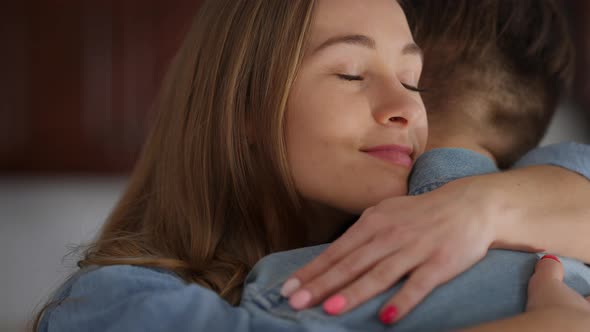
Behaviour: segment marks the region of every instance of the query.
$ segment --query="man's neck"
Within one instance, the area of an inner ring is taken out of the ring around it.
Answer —
[[[426,150],[427,151],[438,148],[461,148],[473,151],[481,154],[491,159],[497,164],[497,162],[495,158],[491,152],[482,146],[470,139],[459,137],[453,137],[451,138],[447,138],[443,140],[429,141],[427,145]]]

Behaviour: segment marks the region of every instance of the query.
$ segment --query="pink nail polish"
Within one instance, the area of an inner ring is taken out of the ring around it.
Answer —
[[[342,295],[338,294],[331,297],[323,303],[323,308],[325,312],[331,315],[337,315],[342,312],[342,311],[345,307],[347,303],[347,299]]]
[[[299,310],[303,309],[309,303],[311,299],[311,293],[304,289],[296,292],[290,297],[289,302],[290,306],[294,309]]]
[[[382,311],[379,317],[380,321],[384,324],[389,324],[393,323],[398,314],[397,310],[398,309],[394,306],[389,305]]]
[[[547,259],[551,259],[559,263],[561,263],[561,262],[558,257],[555,256],[550,254],[547,254],[543,256],[540,260]]]
[[[301,286],[301,282],[296,278],[289,278],[283,285],[280,292],[283,297],[288,297]]]

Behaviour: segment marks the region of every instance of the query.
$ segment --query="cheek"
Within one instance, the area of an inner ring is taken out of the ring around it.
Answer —
[[[428,125],[425,123],[424,125],[416,128],[415,131],[416,142],[418,142],[418,144],[421,154],[425,149],[427,144],[430,138],[429,137],[430,134]]]
[[[359,214],[365,209],[388,197],[406,194],[408,171],[385,166],[372,159],[359,150],[368,131],[373,127],[371,113],[367,101],[361,98],[316,87],[315,89],[299,90],[290,96],[286,116],[286,140],[289,165],[297,191],[305,199],[346,212]]]
[[[412,133],[414,140],[417,144],[418,150],[420,153],[424,152],[427,143],[429,139],[429,125],[427,115],[423,104],[421,102],[421,105],[423,112],[420,117],[415,121],[417,121],[416,126],[412,129]]]
[[[407,178],[409,171],[394,169],[383,165],[360,152],[356,143],[360,135],[352,131],[343,131],[341,125],[332,126],[335,122],[325,123],[318,126],[318,122],[305,124],[302,119],[306,118],[302,113],[290,117],[292,121],[288,126],[287,144],[289,164],[296,189],[301,196],[307,200],[352,214],[360,214],[365,209],[376,204],[387,197],[404,195],[407,190]],[[313,120],[315,116],[308,117]]]
[[[363,100],[357,100],[353,97],[348,96],[340,91],[331,84],[324,83],[316,85],[308,84],[304,89],[299,89],[290,97],[286,114],[287,136],[288,145],[292,148],[299,146],[305,146],[307,150],[312,151],[331,147],[328,145],[347,145],[351,147],[358,144],[367,121],[363,112],[368,106],[363,104]]]
[[[335,156],[347,138],[344,130],[340,130],[343,124],[338,121],[343,119],[332,113],[333,106],[324,98],[317,98],[314,94],[303,98],[299,98],[296,102],[290,103],[287,111],[286,130],[287,149],[290,166],[297,182],[305,182],[322,170],[322,165],[327,163],[334,162]]]
[[[286,141],[289,165],[297,191],[308,200],[321,203],[327,203],[334,200],[334,191],[343,190],[342,185],[350,174],[356,172],[355,165],[351,162],[360,134],[358,128],[350,124],[355,122],[357,127],[362,121],[358,118],[353,118],[337,103],[338,99],[329,94],[318,95],[313,93],[309,93],[304,96],[300,94],[289,101],[286,120]]]

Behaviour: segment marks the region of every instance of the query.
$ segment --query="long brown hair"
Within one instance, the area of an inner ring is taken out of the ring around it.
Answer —
[[[268,1],[264,0],[210,0],[203,3],[167,75],[156,103],[157,118],[125,191],[103,227],[96,241],[88,247],[79,263],[79,267],[125,264],[163,268],[173,271],[185,280],[211,289],[232,304],[239,303],[242,284],[247,273],[260,258],[272,252],[304,245],[305,224],[301,210],[302,203],[295,191],[288,166],[284,132],[287,99],[301,61],[310,28],[315,0]],[[43,310],[34,325],[35,331]]]

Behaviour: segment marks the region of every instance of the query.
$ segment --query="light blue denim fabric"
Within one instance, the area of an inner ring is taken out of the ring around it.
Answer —
[[[60,302],[54,307],[49,309],[41,322],[39,331],[62,332],[154,332],[159,331],[172,332],[194,332],[205,331],[220,332],[241,331],[246,332],[269,331],[292,332],[345,332],[350,331],[338,326],[328,326],[320,322],[295,322],[278,318],[268,314],[258,315],[244,308],[231,306],[212,291],[195,284],[187,284],[171,272],[164,270],[125,265],[99,267],[92,267],[81,270],[62,286],[54,298]]]
[[[340,316],[329,316],[318,306],[298,312],[291,309],[287,300],[280,296],[280,287],[290,274],[320,254],[329,245],[321,245],[268,255],[256,265],[247,278],[245,291],[240,306],[260,316],[267,314],[284,319],[299,322],[322,322],[329,326],[338,326],[357,331],[393,331],[397,332],[420,331],[452,331],[456,329],[512,316],[523,312],[526,303],[528,282],[538,258],[536,254],[505,250],[490,250],[484,259],[462,274],[436,289],[407,316],[395,325],[387,327],[378,321],[377,314],[386,301],[403,287],[405,280],[350,312]],[[582,295],[590,295],[590,269],[578,261],[567,258],[561,258],[566,272],[564,282]]]
[[[409,180],[409,195],[419,195],[434,190],[447,183],[461,178],[498,172],[499,170],[495,163],[489,158],[481,154],[466,149],[454,148],[443,148],[432,150],[424,154],[416,161]]]
[[[446,331],[508,317],[523,312],[526,302],[527,285],[539,255],[530,253],[505,250],[490,250],[483,259],[461,275],[436,289],[406,317],[392,327],[392,331]],[[260,261],[248,276],[241,305],[249,310],[265,311],[275,316],[295,321],[318,321],[362,331],[382,331],[388,329],[377,320],[377,313],[384,303],[401,288],[404,282],[399,283],[389,290],[348,313],[340,316],[328,316],[318,307],[298,312],[291,310],[286,299],[280,297],[280,288],[288,276],[320,254],[328,245],[320,245],[269,255]],[[426,193],[454,180],[468,176],[497,172],[498,168],[492,160],[480,154],[464,149],[444,148],[430,151],[418,159],[409,181],[410,194],[415,195]],[[549,163],[576,171],[583,175],[590,175],[590,146],[570,143],[538,148],[526,156],[526,160],[516,163],[520,167]],[[579,261],[562,257],[565,274],[565,283],[582,295],[590,295],[590,268]]]
[[[546,146],[532,150],[515,163],[514,168],[519,168],[531,165],[551,165],[561,167],[577,173],[583,176],[587,179],[590,179],[590,150],[588,145],[572,142],[566,142]]]
[[[318,255],[327,245],[323,245],[270,255],[261,260],[251,272],[246,281],[241,307],[232,307],[213,292],[195,284],[187,284],[169,271],[124,265],[82,269],[62,286],[53,298],[57,304],[49,308],[42,319],[39,331],[59,332],[80,331],[213,331],[217,332],[244,331],[306,331],[329,332],[358,331],[380,331],[389,329],[377,322],[376,313],[381,304],[398,289],[400,284],[348,314],[338,317],[325,316],[318,307],[295,313],[279,295],[280,286],[289,274]],[[492,250],[483,261],[447,284],[437,289],[403,321],[393,327],[394,331],[438,331],[508,316],[522,311],[526,298],[526,286],[537,258],[534,254],[497,250]],[[473,167],[466,166],[477,156],[465,150],[441,149],[424,155],[418,162],[410,183],[417,192],[424,188],[432,189],[444,183],[444,174],[455,174],[449,177],[473,174],[489,166],[473,163]],[[565,258],[566,283],[582,294],[590,293],[588,273],[583,264]],[[589,174],[588,164],[566,153],[560,157],[574,162],[563,167],[583,170],[582,174]],[[445,166],[444,161],[453,161],[453,166]],[[586,147],[583,156],[590,157]],[[427,181],[426,177],[433,177],[433,182]],[[558,148],[568,150],[569,145]],[[581,151],[576,145],[575,154]],[[440,162],[440,166],[430,165]]]

